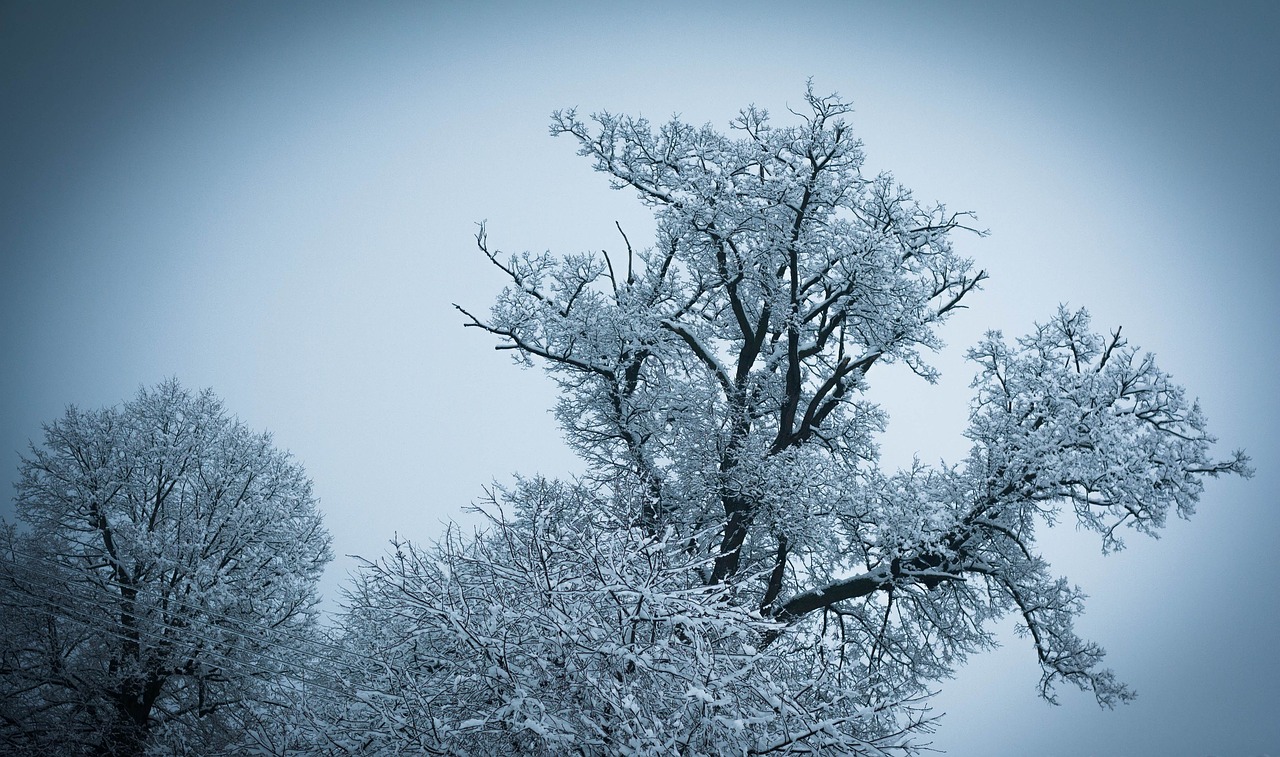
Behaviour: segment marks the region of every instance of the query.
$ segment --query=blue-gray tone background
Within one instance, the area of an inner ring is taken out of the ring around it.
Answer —
[[[1280,351],[1277,244],[1280,95],[1280,4],[946,3],[481,3],[460,11],[450,3],[4,3],[0,10],[0,484],[9,491],[20,449],[68,405],[109,406],[168,376],[217,391],[250,426],[271,429],[312,474],[339,554],[377,554],[393,534],[429,540],[491,481],[519,472],[570,473],[578,468],[547,414],[555,395],[541,374],[517,370],[485,335],[463,330],[451,301],[483,310],[502,282],[473,249],[473,222],[485,219],[500,248],[569,251],[617,246],[615,219],[638,241],[649,235],[646,212],[545,131],[550,110],[572,105],[725,125],[738,108],[754,101],[785,121],[807,79],[852,98],[872,170],[890,169],[921,198],[976,211],[992,236],[958,241],[993,277],[945,331],[944,378],[935,388],[888,370],[871,381],[893,417],[883,446],[886,464],[961,458],[971,370],[960,357],[987,327],[1019,335],[1063,301],[1091,307],[1098,328],[1120,325],[1198,396],[1225,448],[1246,446],[1260,471],[1254,481],[1211,481],[1197,516],[1108,559],[1068,524],[1046,541],[1053,563],[1093,595],[1081,628],[1109,648],[1111,665],[1140,692],[1136,704],[1108,713],[1071,690],[1056,709],[1034,698],[1034,652],[1005,626],[1006,646],[963,667],[935,703],[947,715],[934,744],[956,755],[1280,755],[1280,674],[1276,358]],[[354,561],[340,557],[324,584],[331,600]]]

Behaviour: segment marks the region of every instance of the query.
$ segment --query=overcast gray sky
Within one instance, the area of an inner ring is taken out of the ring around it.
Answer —
[[[1255,480],[1210,482],[1197,517],[1110,558],[1068,525],[1046,541],[1053,564],[1092,594],[1082,629],[1109,649],[1111,666],[1140,693],[1136,703],[1109,713],[1069,690],[1056,709],[1036,699],[1034,651],[1015,636],[944,683],[936,708],[948,713],[934,745],[956,755],[1280,755],[1280,632],[1277,398],[1280,170],[1280,5],[1141,3],[724,3],[480,3],[461,11],[449,3],[2,3],[0,12],[0,483],[10,492],[19,450],[68,405],[113,405],[167,376],[217,391],[247,424],[271,430],[313,476],[339,554],[377,554],[392,534],[429,540],[491,481],[520,473],[566,474],[578,469],[548,414],[555,395],[540,373],[517,369],[484,335],[464,330],[450,302],[483,309],[502,285],[473,248],[474,222],[488,219],[491,241],[504,249],[575,251],[616,245],[615,219],[641,242],[650,234],[648,215],[630,195],[612,191],[567,142],[546,137],[549,112],[566,105],[724,124],[749,102],[784,116],[809,78],[852,99],[872,170],[890,169],[921,198],[975,211],[992,236],[958,241],[993,278],[944,332],[943,381],[935,388],[886,372],[872,391],[891,412],[885,464],[961,458],[971,370],[960,357],[987,327],[1020,335],[1063,302],[1090,307],[1099,328],[1119,325],[1199,398],[1224,448],[1247,447],[1259,471]],[[340,558],[324,584],[331,598],[353,562]]]

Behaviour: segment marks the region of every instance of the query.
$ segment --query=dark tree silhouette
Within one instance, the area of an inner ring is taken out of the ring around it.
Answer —
[[[240,727],[237,715],[263,696],[263,686],[290,664],[279,656],[281,640],[314,624],[315,584],[330,556],[328,540],[305,472],[265,434],[255,434],[228,415],[211,391],[195,394],[168,380],[120,407],[88,412],[69,407],[22,460],[15,503],[23,531],[6,524],[0,546],[0,600],[4,614],[0,664],[0,742],[8,754],[139,755],[148,750],[200,754],[226,743]]]

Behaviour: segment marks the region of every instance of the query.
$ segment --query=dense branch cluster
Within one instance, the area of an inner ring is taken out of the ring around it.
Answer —
[[[823,748],[835,753],[902,754],[903,731],[920,721],[902,723],[859,668],[835,666],[810,654],[765,654],[753,646],[779,624],[728,600],[726,586],[708,586],[697,576],[711,561],[672,543],[673,532],[653,536],[618,524],[611,513],[614,505],[585,488],[532,479],[490,501],[490,530],[466,539],[453,531],[432,550],[399,543],[394,554],[368,565],[348,597],[349,647],[368,661],[352,680],[378,693],[355,698],[329,721],[345,749],[395,753],[409,746],[429,754],[784,754],[794,747]],[[822,683],[798,688],[795,680]]]
[[[264,434],[256,434],[228,416],[211,392],[193,394],[169,380],[121,407],[95,411],[68,410],[63,418],[46,426],[44,443],[23,460],[16,500],[24,531],[5,525],[0,546],[0,750],[8,754],[137,755],[146,750],[202,753],[238,739],[243,717],[266,695],[264,686],[295,663],[276,654],[278,646],[314,625],[315,583],[329,558],[328,539],[304,472]]]

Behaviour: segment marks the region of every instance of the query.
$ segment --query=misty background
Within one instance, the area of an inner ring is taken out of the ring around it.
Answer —
[[[487,219],[491,243],[507,252],[621,248],[615,220],[639,246],[651,239],[651,216],[629,192],[613,192],[567,140],[547,138],[549,112],[572,106],[725,126],[738,109],[754,102],[785,124],[811,76],[818,93],[837,91],[852,101],[871,171],[890,170],[922,200],[974,211],[990,237],[959,236],[956,244],[992,277],[943,330],[942,382],[932,387],[900,370],[876,368],[870,396],[891,413],[882,448],[886,467],[963,458],[971,370],[962,353],[990,327],[1020,336],[1064,302],[1089,307],[1098,331],[1120,325],[1198,398],[1225,453],[1242,446],[1255,458],[1256,478],[1210,482],[1195,518],[1170,523],[1159,542],[1132,535],[1126,552],[1102,558],[1097,540],[1064,524],[1044,538],[1047,557],[1092,596],[1078,628],[1109,650],[1109,663],[1140,697],[1118,711],[1099,711],[1091,696],[1064,689],[1059,708],[1037,700],[1034,650],[1006,624],[1006,645],[962,668],[934,703],[946,715],[933,745],[954,755],[1280,755],[1280,608],[1276,357],[1280,352],[1280,250],[1276,229],[1280,167],[1280,6],[1264,3],[1070,3],[792,3],[479,3],[462,11],[446,3],[0,3],[0,513],[10,519],[18,453],[71,403],[88,408],[116,404],[170,375],[192,388],[212,387],[249,427],[270,430],[312,476],[338,555],[322,587],[331,611],[354,555],[377,556],[393,535],[429,541],[484,491],[521,473],[569,476],[582,467],[563,444],[550,413],[556,393],[540,372],[519,370],[488,336],[465,329],[451,302],[484,311],[503,281],[474,248],[475,223]]]

